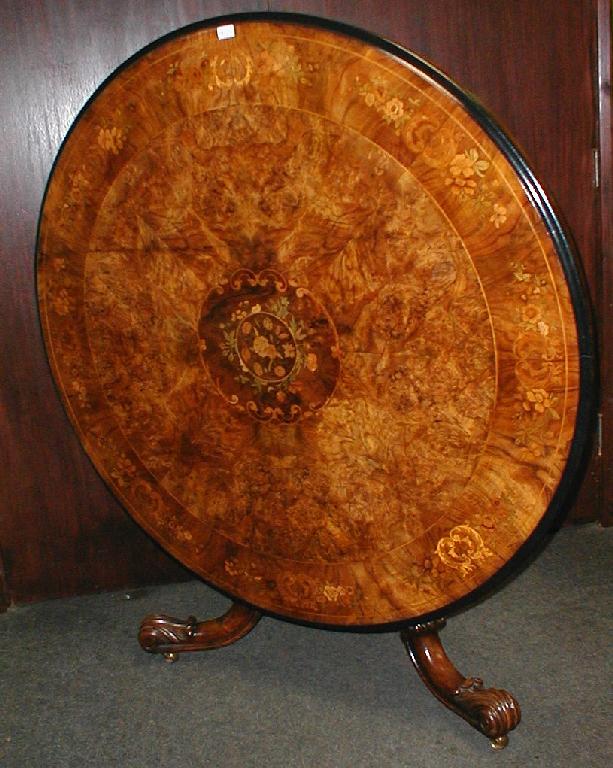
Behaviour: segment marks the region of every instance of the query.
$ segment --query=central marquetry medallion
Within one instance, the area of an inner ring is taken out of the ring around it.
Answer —
[[[334,390],[340,370],[338,338],[332,319],[317,299],[305,288],[297,285],[275,270],[267,269],[258,273],[242,268],[223,281],[210,292],[203,305],[199,325],[200,350],[203,362],[218,391],[227,402],[258,420],[267,421],[294,422],[317,411],[328,401]]]
[[[243,306],[240,311],[253,311],[239,324],[234,346],[240,362],[241,370],[254,376],[254,381],[277,384],[290,377],[296,366],[298,359],[298,344],[292,328],[278,316],[267,312],[258,312],[257,307],[249,307],[249,302],[240,302]]]

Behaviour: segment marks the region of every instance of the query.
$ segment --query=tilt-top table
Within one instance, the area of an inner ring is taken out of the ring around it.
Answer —
[[[256,14],[214,20],[167,37],[133,57],[98,90],[69,132],[52,173],[42,210],[38,246],[40,314],[52,370],[70,418],[96,468],[131,515],[176,558],[235,600],[224,618],[201,622],[158,615],[145,618],[139,635],[143,648],[174,658],[177,653],[226,645],[248,633],[263,612],[325,626],[397,628],[422,679],[437,697],[501,747],[520,718],[513,696],[458,673],[444,653],[437,634],[447,616],[473,602],[518,568],[561,509],[580,470],[593,408],[593,351],[587,303],[568,241],[547,199],[517,150],[483,110],[438,71],[395,45],[331,22],[291,15]]]

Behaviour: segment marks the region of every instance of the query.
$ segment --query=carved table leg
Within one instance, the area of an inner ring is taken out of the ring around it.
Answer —
[[[519,724],[521,713],[519,705],[512,695],[502,689],[484,688],[482,679],[476,678],[466,678],[454,667],[443,648],[437,632],[447,624],[443,619],[405,629],[401,633],[401,638],[414,665],[424,683],[436,697],[447,707],[463,718],[490,739],[492,748],[502,750],[508,743],[508,733]]]
[[[222,617],[200,622],[193,616],[184,621],[162,614],[152,614],[144,618],[141,624],[138,637],[141,647],[147,652],[163,654],[166,661],[176,661],[178,653],[214,649],[232,644],[249,633],[261,618],[261,614],[254,607],[236,601]]]

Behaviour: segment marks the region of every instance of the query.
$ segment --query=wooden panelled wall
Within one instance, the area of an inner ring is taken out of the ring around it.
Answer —
[[[607,104],[607,72],[597,78],[598,18],[606,25],[608,0],[289,0],[285,2],[198,0],[0,0],[1,111],[4,143],[0,155],[0,309],[1,398],[0,423],[0,605],[182,578],[189,574],[157,547],[116,503],[84,455],[59,403],[47,366],[38,325],[34,278],[34,255],[37,219],[46,180],[61,142],[80,108],[102,81],[129,56],[159,36],[200,19],[231,12],[263,10],[302,12],[329,17],[362,27],[400,43],[433,62],[479,98],[517,140],[548,190],[554,195],[577,241],[595,302],[604,301],[601,237],[611,237],[593,180],[593,149],[598,141],[597,103]],[[605,505],[601,479],[603,460],[593,459],[570,518],[576,521],[601,519]],[[610,117],[600,124],[600,137],[609,135],[608,157],[600,160],[610,196]]]

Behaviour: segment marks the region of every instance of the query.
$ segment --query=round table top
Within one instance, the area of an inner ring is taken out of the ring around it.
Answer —
[[[194,28],[161,41],[130,60],[103,85],[78,118],[53,169],[41,215],[38,254],[40,315],[53,373],[68,413],[93,463],[132,516],[170,552],[212,584],[265,610],[302,620],[339,625],[385,624],[441,614],[480,595],[523,551],[567,482],[569,456],[577,451],[581,341],[576,318],[583,300],[566,240],[542,193],[514,148],[483,112],[438,72],[399,48],[322,22],[257,16]]]

